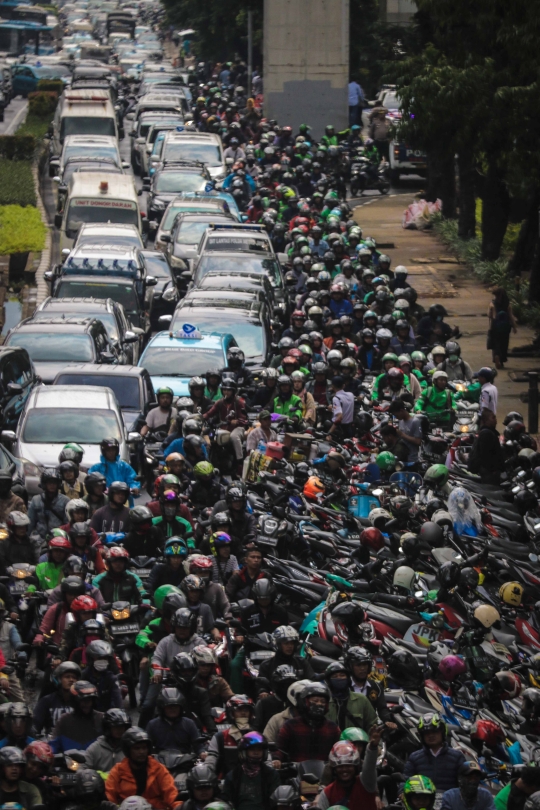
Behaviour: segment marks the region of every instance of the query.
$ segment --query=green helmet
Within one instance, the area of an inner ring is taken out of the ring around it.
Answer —
[[[165,489],[168,486],[174,485],[180,487],[181,485],[180,479],[174,474],[169,473],[161,477],[160,485]]]
[[[165,599],[169,594],[174,593],[182,593],[176,586],[170,584],[166,584],[157,588],[154,594],[154,604],[157,609],[161,610]]]
[[[411,358],[414,362],[415,361],[427,362],[427,359],[424,353],[420,351],[413,351],[411,354]]]
[[[428,468],[424,476],[424,483],[433,488],[441,488],[447,483],[449,476],[449,469],[443,464],[434,464]]]
[[[157,399],[160,395],[166,394],[172,397],[174,396],[174,394],[173,390],[169,387],[163,386],[165,387],[161,387],[156,391],[156,395]]]
[[[56,528],[51,531],[51,536],[54,537],[58,537],[69,540],[69,534],[65,531],[59,528]]]
[[[201,461],[196,464],[193,469],[194,474],[196,478],[203,479],[209,478],[213,475],[214,471],[214,467],[210,462],[206,461]]]
[[[381,471],[389,471],[394,469],[396,464],[397,459],[394,454],[388,451],[383,451],[377,455],[376,460],[377,465]]]
[[[369,318],[373,318],[378,319],[378,316],[376,312],[372,310],[367,310],[364,314],[364,321]]]
[[[398,321],[396,320],[406,319],[406,317],[405,313],[401,310],[395,310],[391,313],[393,320]]]
[[[299,351],[304,354],[312,356],[313,355],[313,351],[311,347],[307,344],[301,344],[298,348]]]
[[[399,360],[397,354],[391,352],[387,352],[383,357],[382,360],[383,364],[387,361],[391,360],[398,364]]]
[[[422,810],[432,810],[436,797],[436,788],[432,780],[427,777],[420,775],[416,775],[409,778],[405,783],[403,790],[403,800],[407,810],[417,810],[408,802],[409,797],[415,794],[425,796],[426,800]]]
[[[77,453],[84,453],[84,450],[80,444],[74,442],[70,442],[66,444],[65,444],[63,448],[64,450],[68,449],[72,450]]]
[[[341,732],[340,740],[347,741],[352,742],[350,743],[362,742],[367,744],[369,741],[369,736],[363,729],[354,727],[350,727]]]

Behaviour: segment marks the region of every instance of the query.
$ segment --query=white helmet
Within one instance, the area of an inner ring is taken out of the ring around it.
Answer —
[[[408,272],[407,268],[403,265],[399,265],[395,268],[394,273],[395,275],[402,274],[406,275],[409,273]]]
[[[382,528],[388,521],[392,520],[392,515],[384,508],[380,507],[373,509],[369,512],[368,519],[372,526],[380,529],[382,525]]]
[[[87,514],[89,511],[89,506],[85,500],[79,498],[70,500],[66,505],[65,509],[68,522],[71,522],[72,516],[75,511],[80,510],[86,510]]]
[[[216,662],[216,657],[214,651],[210,648],[206,646],[202,645],[198,645],[193,649],[191,654],[197,665],[214,665]]]
[[[439,370],[434,372],[433,377],[434,382],[437,379],[441,378],[447,380],[448,380],[448,375],[445,371]]]
[[[416,572],[410,566],[399,566],[396,570],[393,577],[393,585],[404,589],[410,592],[413,588]]]
[[[288,687],[287,694],[287,699],[293,706],[297,706],[297,699],[300,694],[307,685],[311,684],[311,681],[308,679],[304,679],[295,682]]]

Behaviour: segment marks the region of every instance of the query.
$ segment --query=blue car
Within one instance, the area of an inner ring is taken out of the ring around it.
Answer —
[[[189,396],[188,384],[191,377],[204,375],[209,369],[221,369],[227,365],[227,352],[230,347],[238,345],[232,335],[206,332],[202,333],[190,324],[184,324],[182,328],[175,332],[160,332],[151,339],[140,359],[138,365],[146,369],[150,375],[155,391],[164,386],[171,387],[175,396]]]
[[[61,79],[65,85],[71,81],[71,73],[68,68],[63,65],[43,65],[38,62],[35,64],[16,64],[11,66],[12,78],[12,91],[13,97],[20,95],[25,99],[28,94],[37,90],[39,79]]]

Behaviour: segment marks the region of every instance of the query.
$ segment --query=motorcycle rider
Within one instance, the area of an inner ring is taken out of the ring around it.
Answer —
[[[85,750],[85,757],[87,767],[107,775],[115,765],[123,760],[125,756],[122,746],[122,737],[132,724],[131,719],[122,708],[111,708],[104,713],[102,721],[103,734]]]
[[[212,706],[223,706],[233,695],[232,689],[224,678],[216,673],[217,660],[215,653],[210,647],[198,646],[192,650],[192,657],[198,669],[198,673],[195,683],[198,687],[205,689],[208,693],[210,700]]]
[[[99,472],[105,476],[109,490],[112,484],[119,481],[125,482],[128,486],[130,491],[130,505],[133,506],[131,495],[137,497],[139,494],[139,485],[136,479],[137,475],[134,469],[126,462],[120,459],[120,444],[118,439],[114,438],[104,438],[100,444],[101,453],[100,462],[90,467],[88,473]]]
[[[147,726],[147,732],[155,750],[159,752],[165,749],[180,751],[185,754],[192,752],[198,755],[202,752],[203,746],[197,726],[186,714],[186,708],[187,702],[185,696],[175,687],[164,687],[157,700],[158,717],[151,719]]]
[[[231,553],[232,539],[227,532],[217,530],[210,535],[208,539],[209,550],[213,557],[213,566],[212,579],[214,583],[219,583],[224,588],[232,575],[239,570],[237,557]],[[229,517],[224,513],[219,513],[214,517],[218,518],[222,515]]]
[[[247,547],[255,541],[257,530],[257,524],[255,516],[248,509],[245,488],[241,482],[235,482],[227,489],[225,500],[219,501],[214,507],[211,518],[213,531],[217,531],[222,526],[215,523],[218,514],[223,513],[229,517],[230,523],[225,530],[232,538],[233,551],[237,554],[243,547]],[[201,545],[201,551],[206,552],[206,548]]]
[[[224,497],[225,490],[220,481],[220,474],[210,462],[204,461],[196,464],[193,469],[193,475],[195,480],[191,485],[186,494],[187,498],[195,509],[202,509],[212,506]]]
[[[256,580],[251,589],[251,598],[255,600],[253,605],[243,610],[241,616],[242,625],[247,634],[251,635],[264,632],[273,633],[276,627],[288,625],[288,617],[287,610],[274,602],[277,594],[277,588],[271,580],[263,578]]]
[[[153,517],[159,517],[164,514],[163,509],[166,504],[170,506],[164,496],[165,491],[172,490],[179,496],[188,489],[191,484],[190,475],[186,474],[179,476],[173,473],[167,473],[157,478],[155,484],[156,498],[148,502],[146,506],[151,512]],[[177,508],[176,514],[188,522],[193,526],[194,521],[189,507],[184,502],[179,502]],[[184,463],[183,456],[181,461]],[[177,453],[173,455],[181,455]]]
[[[283,625],[275,629],[272,636],[275,652],[274,656],[263,661],[259,669],[259,676],[266,679],[271,682],[274,671],[281,665],[286,664],[292,667],[296,671],[298,679],[307,678],[314,679],[314,673],[308,658],[303,658],[298,655],[299,641],[299,635],[295,628],[288,625]]]
[[[218,795],[218,781],[217,777],[211,768],[205,763],[201,763],[197,765],[188,773],[186,781],[186,788],[189,794],[189,798],[182,804],[182,810],[201,810],[209,804],[214,802]]]
[[[315,804],[321,810],[328,810],[329,807],[341,804],[345,801],[350,810],[361,810],[365,808],[376,810],[377,784],[377,764],[378,748],[382,732],[382,728],[374,726],[370,733],[370,740],[361,766],[360,755],[356,747],[350,742],[341,740],[334,745],[329,756],[329,762],[333,771],[333,780],[319,795]]]
[[[446,352],[446,358],[437,367],[438,369],[446,372],[450,382],[458,380],[463,381],[472,382],[473,376],[472,370],[469,364],[461,358],[461,348],[458,342],[453,340],[447,342],[445,346]]]
[[[426,389],[417,400],[414,406],[414,412],[422,411],[426,413],[430,419],[443,423],[453,423],[453,413],[455,409],[455,400],[453,394],[448,388],[448,377],[446,372],[437,370],[433,374],[432,378],[433,384]]]
[[[403,773],[405,781],[419,773],[431,779],[438,791],[445,791],[459,786],[458,777],[460,768],[465,762],[465,756],[461,750],[450,747],[445,740],[447,731],[446,724],[436,712],[421,716],[417,724],[417,728],[424,747],[410,754],[404,766]]]
[[[0,523],[5,523],[10,512],[17,511],[25,513],[27,509],[25,502],[21,497],[12,491],[13,482],[11,473],[5,469],[0,472]]]
[[[0,570],[5,576],[7,567],[19,563],[29,563],[36,566],[39,558],[40,540],[29,537],[29,531],[31,523],[30,518],[25,512],[12,512],[8,515],[6,523],[9,534],[7,538],[0,543]],[[41,496],[34,496],[40,499]]]
[[[238,466],[237,472],[241,473],[241,468],[243,461],[243,450],[242,443],[248,423],[245,400],[237,396],[238,382],[229,378],[225,378],[221,385],[223,397],[212,405],[212,406],[204,415],[204,420],[217,425],[225,425],[231,432],[230,440]]]
[[[334,662],[327,667],[325,674],[325,680],[330,693],[330,701],[327,716],[342,728],[346,728],[351,725],[364,730],[369,731],[376,721],[376,713],[370,701],[364,694],[352,690],[352,678],[343,663]]]
[[[285,759],[296,762],[302,762],[308,760],[317,760],[328,761],[332,746],[339,740],[340,732],[339,727],[333,722],[326,718],[330,700],[330,696],[327,687],[323,684],[312,682],[303,689],[297,700],[298,716],[287,720],[278,732],[276,760],[281,762]]]
[[[68,578],[74,583],[77,579],[84,584],[84,590],[77,594],[85,593],[93,598],[100,607],[104,603],[100,591],[92,584],[86,581],[86,577],[88,572],[88,568],[85,562],[81,558],[76,555],[70,555],[64,564],[63,569],[63,578],[60,583],[53,590],[48,593],[47,600],[47,605],[51,606],[63,600],[63,582]]]
[[[255,731],[250,731],[242,737],[238,744],[238,763],[225,777],[223,792],[223,799],[230,802],[236,810],[268,810],[268,798],[280,785],[279,773],[265,760],[268,750],[268,743],[260,733]]]
[[[94,472],[87,475],[85,479],[85,486],[87,493],[83,499],[88,504],[89,510],[89,516],[91,519],[96,511],[108,503],[108,497],[105,493],[107,484],[105,476],[98,472]]]
[[[446,810],[467,810],[472,807],[478,810],[495,810],[493,798],[490,792],[484,788],[480,787],[480,783],[484,777],[484,773],[476,761],[467,761],[460,767],[458,775],[459,786],[443,793],[441,809]]]
[[[88,644],[85,651],[87,666],[82,672],[82,679],[86,680],[96,686],[98,693],[96,708],[104,713],[113,708],[121,709],[123,705],[123,700],[118,682],[118,668],[111,643],[101,639],[95,639]]]
[[[125,548],[118,546],[112,546],[108,551],[107,568],[105,572],[94,577],[93,583],[101,592],[105,603],[112,603],[118,601],[125,601],[131,604],[142,604],[144,590],[141,580],[133,571],[127,569],[130,559],[129,553]]]
[[[254,703],[246,694],[235,694],[226,702],[226,716],[230,727],[223,731],[218,731],[211,739],[208,747],[207,764],[218,776],[229,772],[238,763],[238,744],[244,735],[253,729],[254,717]]]
[[[483,408],[480,416],[479,431],[475,438],[469,455],[467,467],[470,472],[479,475],[482,483],[495,485],[499,483],[501,474],[505,471],[506,458],[499,440],[499,434],[496,429],[497,417],[495,413],[487,408]]]
[[[193,529],[190,521],[180,515],[180,498],[178,493],[171,489],[165,489],[160,498],[161,515],[152,519],[152,524],[156,531],[158,545],[163,545],[168,538],[179,536],[183,538],[188,547],[194,547],[193,534]]]
[[[31,810],[36,806],[44,806],[41,794],[36,786],[23,779],[26,758],[23,752],[16,747],[8,746],[0,750],[0,803],[1,807],[9,806]]]
[[[97,687],[82,679],[74,683],[70,690],[73,707],[73,712],[61,715],[57,721],[53,733],[53,738],[50,742],[51,746],[56,753],[64,752],[71,749],[84,750],[90,746],[97,738],[101,734],[103,713],[94,710],[98,696]]]
[[[64,495],[60,493],[61,477],[58,471],[54,469],[46,469],[41,473],[40,484],[43,492],[33,497],[30,503],[28,511],[29,525],[29,533],[35,532],[44,540],[48,539],[52,530],[61,526],[65,520],[65,509],[69,499]]]
[[[264,577],[261,569],[263,557],[261,550],[251,544],[246,550],[243,568],[239,571],[232,574],[228,581],[225,590],[230,603],[242,598],[251,598],[252,589],[256,581]]]
[[[78,664],[72,661],[66,661],[59,664],[52,673],[52,682],[56,687],[55,691],[39,699],[34,707],[33,716],[33,728],[38,736],[45,728],[46,733],[50,733],[62,714],[72,712],[73,708],[71,700],[71,687],[81,676],[81,670]]]
[[[69,529],[69,535],[72,547],[72,555],[80,558],[85,564],[88,570],[99,574],[107,570],[102,555],[102,549],[92,542],[97,535],[88,522],[74,522]]]
[[[60,463],[57,468],[61,478],[60,492],[68,497],[69,499],[82,498],[85,491],[84,484],[79,479],[79,465],[70,460],[65,460]]]
[[[125,732],[122,738],[122,748],[125,758],[113,766],[105,783],[105,787],[107,799],[117,805],[122,805],[123,800],[133,796],[139,796],[147,800],[151,807],[157,810],[173,810],[181,804],[177,799],[178,791],[173,778],[167,768],[151,756],[152,746],[149,736],[142,728],[132,727]]]
[[[353,646],[346,651],[344,662],[351,678],[351,690],[367,697],[375,710],[380,720],[391,730],[395,730],[397,726],[392,720],[392,716],[386,704],[384,688],[379,681],[369,678],[372,668],[373,662],[371,653],[365,647]]]
[[[98,533],[104,532],[119,533],[129,531],[129,515],[130,509],[125,505],[130,495],[129,485],[125,481],[115,480],[109,485],[108,492],[108,502],[94,512],[89,525]]]
[[[524,810],[528,800],[532,795],[540,791],[540,769],[536,762],[530,762],[518,771],[518,775],[514,778],[494,796],[494,803],[497,810]]]
[[[45,742],[36,740],[28,745],[23,752],[26,762],[24,774],[24,780],[38,789],[45,802],[46,806],[51,804],[54,800],[54,789],[49,780],[51,768],[54,762],[54,753],[51,747]]]
[[[202,602],[201,599],[204,593],[205,585],[201,578],[194,574],[188,574],[182,581],[180,585],[181,592],[185,595],[189,609],[197,618],[199,634],[207,633],[211,633],[215,641],[220,641],[221,637],[219,631],[214,626],[214,616],[209,605]]]
[[[34,737],[29,736],[32,723],[32,713],[29,707],[23,702],[13,702],[8,705],[4,717],[5,737],[0,740],[0,750],[8,746],[14,746],[22,750],[28,745],[34,741]]]
[[[59,529],[55,529],[52,536],[47,545],[47,550],[46,561],[40,562],[36,567],[35,575],[38,580],[39,589],[46,590],[55,588],[59,583],[63,576],[63,568],[67,559],[72,553],[72,547],[67,533]],[[29,586],[29,590],[33,588],[35,591],[35,586]]]
[[[173,585],[178,587],[185,576],[185,571],[182,564],[185,559],[187,559],[189,551],[185,540],[178,536],[173,536],[166,540],[163,551],[164,563],[158,563],[154,565],[147,580],[147,590],[153,595],[158,588],[164,585]]]
[[[172,404],[174,395],[172,389],[168,387],[160,387],[156,392],[158,406],[150,410],[147,415],[145,422],[140,431],[141,435],[145,436],[149,433],[157,431],[168,434],[171,423],[177,418],[177,410]]]
[[[17,652],[23,644],[17,626],[8,620],[8,612],[4,602],[0,598],[0,650],[6,663],[17,657]],[[8,675],[9,681],[9,695],[11,700],[16,701],[22,701],[24,698],[21,683],[15,671]]]
[[[252,383],[253,378],[251,373],[245,365],[245,354],[239,347],[229,347],[227,354],[227,365],[219,371],[224,376],[233,377],[239,388],[248,388]],[[221,387],[223,393],[223,382]]]
[[[292,422],[298,422],[302,419],[303,405],[301,398],[293,393],[291,377],[286,374],[282,374],[278,377],[277,386],[277,395],[273,401],[272,412],[288,417]]]
[[[201,597],[201,602],[210,607],[214,618],[229,618],[231,615],[230,604],[223,588],[212,580],[213,568],[213,561],[207,556],[200,554],[196,554],[190,556],[186,564],[189,568],[189,573],[197,576],[201,581],[204,587]]]
[[[130,557],[144,556],[151,557],[159,555],[159,534],[154,528],[152,523],[154,515],[148,506],[139,505],[130,510],[129,516],[130,530],[123,541],[123,544],[127,551]]]

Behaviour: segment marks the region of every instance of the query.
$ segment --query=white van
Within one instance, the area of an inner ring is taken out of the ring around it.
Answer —
[[[106,223],[135,225],[142,234],[143,224],[138,203],[138,197],[133,177],[129,175],[112,174],[104,172],[80,172],[74,174],[69,183],[64,210],[61,214],[55,215],[55,226],[60,228],[60,250],[71,249],[82,223]]]
[[[55,114],[52,125],[52,134],[50,150],[52,156],[60,156],[65,138],[71,135],[92,135],[110,136],[118,139],[117,116],[108,90],[92,89],[68,90],[62,95]]]

